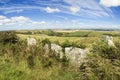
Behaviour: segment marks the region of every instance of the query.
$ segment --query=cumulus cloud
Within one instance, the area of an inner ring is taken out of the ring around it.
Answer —
[[[37,22],[33,21],[32,24],[41,25],[42,24],[46,24],[46,22],[45,21]]]
[[[4,16],[0,16],[0,25],[2,25],[6,23],[10,22],[10,19],[8,19]]]
[[[33,27],[37,25],[38,26],[39,26],[46,23],[45,21],[34,21],[29,18],[22,16],[17,16],[9,18],[8,18],[5,16],[0,16],[0,26],[14,27],[29,27],[33,26]]]
[[[69,21],[67,20],[62,22],[58,21],[51,21],[47,22],[43,21],[34,21],[27,17],[21,16],[17,16],[9,18],[5,16],[0,16],[0,31],[3,30],[11,30],[26,29],[66,29],[71,28],[71,29],[86,28],[97,28],[95,29],[100,28],[110,28],[111,25],[111,27],[113,26],[109,23],[106,23],[103,21],[104,22],[90,21],[89,20],[85,21],[81,19],[82,20],[71,20],[73,21],[69,20]],[[119,26],[117,25],[112,28],[119,28]]]
[[[41,21],[40,24],[45,24],[46,22],[45,21]]]
[[[71,9],[70,10],[75,13],[79,11],[80,9],[80,7],[73,6],[69,8]]]
[[[32,22],[29,18],[21,16],[17,16],[19,17],[11,17],[11,19],[10,20],[14,22]]]
[[[120,0],[100,0],[100,4],[101,4],[107,7],[111,7],[120,6]]]
[[[4,16],[0,16],[0,20],[5,19],[7,18]]]
[[[57,8],[54,8],[46,7],[44,10],[48,13],[60,12],[61,11]]]

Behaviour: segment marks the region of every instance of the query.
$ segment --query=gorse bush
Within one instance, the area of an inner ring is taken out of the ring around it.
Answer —
[[[60,44],[62,46],[63,50],[64,53],[64,49],[67,47],[73,47],[74,48],[75,47],[83,49],[87,48],[86,47],[86,45],[85,44],[78,42],[80,41],[76,42],[71,42],[68,40],[66,40]]]
[[[119,43],[117,43],[117,47],[114,47],[108,46],[107,42],[103,41],[99,42],[98,43],[93,45],[93,49],[94,53],[99,53],[99,55],[102,55],[100,56],[105,57],[111,59],[120,59],[120,49],[119,45],[120,45]]]
[[[14,31],[3,31],[5,32],[0,32],[0,42],[4,44],[10,43],[14,43],[18,42],[18,37],[16,36],[16,32]]]
[[[80,80],[119,80],[120,78],[120,71],[119,73],[120,69],[120,65],[118,66],[119,65],[114,65],[113,62],[112,64],[110,60],[102,57],[97,54],[93,54],[90,58],[89,56],[89,60],[88,58],[87,61],[83,63],[82,64],[79,69],[79,73],[78,71],[79,77],[78,75],[77,80],[79,79]],[[116,61],[115,62],[119,64],[120,64],[120,62]]]
[[[71,47],[72,45],[71,41],[70,43],[69,40],[67,40],[65,41],[60,45],[64,48],[67,47]]]
[[[46,38],[47,39],[45,39],[41,41],[43,47],[45,44],[49,44],[50,45],[51,44],[50,40]]]
[[[117,45],[117,48],[111,47],[108,46],[106,42],[102,41],[99,42],[93,45],[93,50],[92,52],[94,53],[89,54],[88,57],[85,62],[82,63],[79,68],[78,73],[77,80],[79,79],[80,80],[119,80],[120,78],[120,61],[119,63],[120,57],[120,49]],[[119,43],[118,45],[120,45]]]

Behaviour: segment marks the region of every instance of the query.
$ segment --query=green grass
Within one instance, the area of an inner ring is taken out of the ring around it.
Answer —
[[[41,66],[37,67],[37,66],[33,69],[32,70],[30,69],[26,66],[24,65],[26,65],[25,62],[20,61],[22,62],[18,65],[11,63],[5,62],[7,63],[1,64],[0,65],[0,80],[74,80],[74,75],[76,75],[75,72],[71,72],[65,71],[60,68],[57,66],[53,66],[52,68],[46,69],[39,67]]]
[[[69,66],[64,66],[61,60],[58,60],[56,56],[55,57],[54,52],[50,51],[48,56],[46,57],[43,49],[42,44],[39,44],[39,47],[33,47],[29,50],[27,49],[27,45],[23,42],[18,42],[20,43],[12,44],[0,45],[3,49],[1,49],[0,62],[0,80],[74,80],[75,76],[77,75],[75,71],[70,71],[70,70]],[[49,64],[50,63],[52,64]]]
[[[112,31],[114,32],[94,31],[78,31],[76,32],[70,32],[71,35],[77,35],[77,36],[88,35],[88,37],[74,37],[76,36],[71,37],[66,37],[50,36],[43,34],[18,34],[16,35],[20,37],[20,39],[18,43],[12,44],[8,43],[4,45],[1,42],[0,45],[0,80],[120,80],[120,61],[119,63],[120,57],[120,37],[118,36],[114,36],[114,41],[117,48],[109,47],[108,47],[106,43],[101,41],[101,35],[106,34],[106,33],[109,34],[115,35],[119,33],[119,32]],[[59,58],[55,56],[53,51],[50,50],[48,55],[44,57],[45,51],[43,50],[43,46],[41,42],[44,42],[44,38],[45,40],[46,38],[52,42],[60,42],[60,44],[63,44],[63,47],[67,45],[71,45],[71,42],[73,42],[77,44],[77,45],[81,44],[86,45],[87,48],[91,48],[90,55],[89,53],[85,61],[86,62],[81,63],[80,67],[78,68],[71,66],[68,62],[70,61],[65,60],[61,59],[63,60],[57,59]],[[36,38],[38,43],[38,47],[33,47],[29,49],[27,48],[26,39],[30,36]],[[23,31],[23,33],[25,32],[27,31]],[[66,44],[65,42],[66,40]]]
[[[73,37],[71,36],[80,37],[99,37],[103,35],[107,35],[116,36],[120,36],[120,32],[118,31],[100,31],[86,30],[83,30],[79,31],[72,32],[67,36]]]
[[[116,41],[120,40],[120,36],[118,35],[120,35],[119,31],[100,31],[86,30],[81,30],[73,32],[68,32],[70,33],[66,35],[69,37],[63,36],[65,37],[61,36],[63,37],[55,36],[50,36],[40,33],[42,34],[19,34],[21,33],[17,34],[20,38],[24,40],[25,39],[27,39],[30,35],[30,37],[34,37],[34,38],[42,40],[46,38],[47,38],[52,42],[56,42],[57,41],[61,43],[66,42],[64,41],[69,40],[69,42],[72,42],[77,43],[75,42],[84,43],[87,47],[91,47],[91,43],[92,44],[95,42],[100,40],[102,36],[103,35],[107,34],[108,35],[112,35],[114,37],[114,41]],[[69,33],[67,32],[59,32],[62,33]],[[23,31],[24,33],[28,31]],[[35,31],[30,31],[33,32],[37,32]],[[41,29],[40,32],[42,32]]]

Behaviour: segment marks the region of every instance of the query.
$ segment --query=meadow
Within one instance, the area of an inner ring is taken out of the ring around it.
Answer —
[[[87,30],[39,30],[27,31],[23,30],[25,31],[18,31],[18,34],[17,34],[22,40],[23,38],[23,40],[28,38],[29,37],[33,37],[37,39],[43,40],[47,38],[48,39],[52,42],[54,43],[55,42],[63,43],[64,42],[67,40],[69,40],[69,42],[79,43],[83,43],[87,46],[90,47],[92,43],[96,42],[97,41],[101,40],[102,36],[103,35],[107,35],[112,36],[114,37],[114,41],[119,41],[120,37],[120,31],[103,31]]]
[[[120,31],[105,31],[85,30],[71,30],[73,31],[67,30],[25,30],[23,31],[6,31],[0,32],[0,80],[120,80]],[[90,54],[88,54],[86,59],[85,62],[81,63],[79,67],[77,68],[69,64],[69,60],[67,60],[64,56],[61,60],[57,55],[56,57],[54,51],[49,50],[49,54],[46,56],[43,55],[45,54],[44,47],[44,43],[54,43],[58,44],[62,46],[68,46],[68,45],[81,48],[89,48],[90,50]],[[102,35],[106,35],[113,36],[114,42],[116,46],[116,48],[112,47],[109,47],[106,42],[101,39]],[[38,47],[32,46],[29,50],[27,45],[27,41],[26,41],[28,37],[32,37],[36,39],[37,41]]]

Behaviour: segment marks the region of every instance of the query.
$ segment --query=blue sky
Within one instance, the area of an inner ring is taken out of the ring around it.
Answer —
[[[87,29],[92,28],[96,29],[101,28],[101,29],[105,28],[110,29],[120,29],[120,0],[0,0],[0,30],[9,30],[28,29],[82,29]]]

